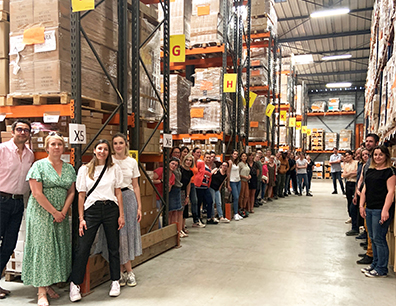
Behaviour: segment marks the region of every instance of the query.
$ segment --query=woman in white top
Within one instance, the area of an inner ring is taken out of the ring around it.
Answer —
[[[140,174],[137,161],[133,158],[129,156],[129,151],[127,137],[121,133],[116,133],[112,139],[112,146],[113,150],[112,161],[121,168],[123,175],[123,181],[121,185],[125,219],[125,226],[119,232],[120,253],[121,273],[119,282],[121,287],[126,285],[133,287],[137,285],[136,279],[132,269],[131,262],[136,256],[140,256],[142,252],[140,225],[139,223],[142,215],[141,210],[141,202],[139,182],[138,181]],[[99,240],[94,253],[101,253],[104,258],[109,262],[109,257],[107,249],[107,243],[103,227],[99,235]]]
[[[299,157],[298,161],[297,159],[296,161],[297,175],[298,187],[299,191],[298,195],[302,197],[302,190],[304,186],[306,189],[306,196],[311,196],[313,195],[309,193],[308,184],[308,180],[307,171],[308,161],[304,158],[304,154],[300,152]]]
[[[79,238],[71,275],[70,290],[70,299],[72,302],[81,300],[81,297],[79,285],[83,282],[87,263],[90,255],[90,250],[100,225],[103,225],[108,244],[110,273],[110,277],[112,282],[109,296],[117,296],[121,293],[119,284],[120,272],[119,235],[119,230],[125,225],[122,194],[121,189],[123,181],[123,175],[120,167],[112,162],[110,142],[101,138],[94,146],[94,157],[88,164],[81,167],[78,172],[76,187],[79,193],[78,202],[79,224]],[[94,190],[93,188],[96,182],[99,182]],[[102,173],[102,179],[98,179]]]
[[[238,161],[239,163],[239,157],[238,159],[239,154],[237,150],[234,150],[231,156],[231,158],[228,162],[229,166],[227,172],[228,184],[228,188],[232,193],[233,200],[234,220],[238,221],[243,219],[243,217],[238,214],[238,206],[239,196],[241,188],[241,180],[239,172]]]

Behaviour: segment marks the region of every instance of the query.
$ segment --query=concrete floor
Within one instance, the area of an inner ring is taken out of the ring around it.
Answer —
[[[183,239],[181,248],[172,250],[136,268],[138,286],[134,288],[123,288],[120,296],[116,298],[108,298],[109,282],[95,289],[93,293],[83,299],[79,304],[90,305],[159,305],[163,306],[194,305],[294,305],[395,305],[396,297],[396,276],[392,271],[387,279],[369,279],[360,272],[361,267],[355,263],[362,250],[354,237],[346,237],[345,233],[350,227],[343,222],[347,219],[346,200],[342,195],[331,195],[332,187],[330,181],[313,180],[313,198],[292,196],[256,208],[255,214],[244,220],[227,224],[211,225],[204,229],[196,229],[189,227],[190,237]],[[1,305],[32,305],[37,303],[35,289],[15,282],[5,283],[3,278],[0,285],[12,291],[12,295],[1,301]],[[61,292],[61,299],[52,301],[50,305],[63,305],[70,304],[67,292]]]

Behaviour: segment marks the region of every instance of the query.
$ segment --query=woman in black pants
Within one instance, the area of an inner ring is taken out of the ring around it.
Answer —
[[[104,231],[106,236],[109,256],[110,270],[112,283],[109,296],[118,296],[120,293],[120,287],[119,282],[120,274],[119,231],[125,224],[121,187],[123,179],[122,171],[120,167],[112,162],[111,153],[111,146],[107,140],[101,139],[95,144],[94,151],[94,157],[88,164],[81,167],[78,172],[76,188],[79,193],[78,203],[79,223],[79,240],[71,275],[70,290],[70,300],[74,302],[82,299],[79,286],[83,281],[85,273],[87,262],[90,255],[90,250],[100,225],[103,225]]]

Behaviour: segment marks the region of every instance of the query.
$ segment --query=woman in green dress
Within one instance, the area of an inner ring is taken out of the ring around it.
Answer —
[[[74,168],[69,164],[62,161],[61,156],[65,147],[65,142],[61,135],[52,131],[45,139],[45,147],[49,157],[34,163],[27,175],[32,193],[29,199],[26,214],[26,240],[22,270],[22,279],[25,285],[31,285],[38,288],[38,306],[48,306],[47,292],[52,299],[60,297],[50,286],[55,283],[66,282],[71,271],[71,246],[69,220],[67,214],[75,194],[75,184],[76,176]]]

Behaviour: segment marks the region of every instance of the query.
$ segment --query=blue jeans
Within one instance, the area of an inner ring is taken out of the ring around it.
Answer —
[[[379,222],[381,219],[381,209],[370,209],[366,208],[366,219],[368,232],[372,242],[373,257],[373,261],[371,265],[380,275],[388,274],[388,268],[389,250],[386,239],[386,235],[394,213],[393,209],[389,209],[389,219],[381,225]]]
[[[192,182],[191,184],[190,197],[191,205],[191,209],[193,217],[193,222],[196,223],[200,220],[199,219],[198,212],[199,212],[198,207],[198,200],[196,191],[195,186]]]
[[[300,194],[302,194],[302,190],[305,186],[306,190],[307,195],[309,191],[308,188],[308,181],[307,174],[305,173],[301,174],[297,173],[298,189]],[[303,181],[305,182],[302,182]]]
[[[203,207],[207,206],[207,219],[209,220],[212,216],[213,200],[208,187],[204,188],[196,188],[196,191],[198,199],[198,210],[200,210],[201,202],[203,205]],[[200,218],[200,214],[199,212],[198,218]]]
[[[345,193],[344,185],[342,180],[341,177],[341,172],[339,171],[337,172],[333,172],[331,173],[333,184],[334,191],[337,192],[337,180],[339,181],[341,188],[342,192]]]
[[[308,171],[307,169],[308,184],[308,189],[311,190],[311,185],[313,173],[312,171]]]
[[[221,218],[225,215],[223,215],[222,207],[221,194],[220,190],[215,191],[214,189],[210,188],[209,189],[211,194],[214,201],[215,201],[216,205],[217,212],[219,216],[219,218]],[[214,211],[213,209],[212,218],[214,215]]]
[[[238,206],[239,196],[241,189],[241,183],[240,181],[238,182],[230,182],[230,185],[232,190],[233,202],[233,206],[234,214],[237,214],[238,212]]]
[[[265,183],[261,181],[261,199],[265,199],[265,192],[267,187],[267,183]]]
[[[15,248],[17,242],[19,229],[20,227],[23,215],[24,207],[23,199],[13,199],[0,196],[0,238],[1,242],[0,251],[0,271],[3,271],[13,252]]]

